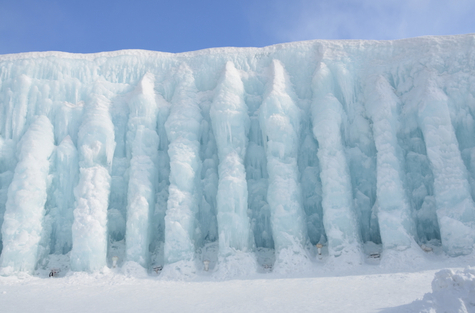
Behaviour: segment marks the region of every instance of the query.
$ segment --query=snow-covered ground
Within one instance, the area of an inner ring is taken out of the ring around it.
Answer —
[[[378,274],[335,277],[290,278],[270,279],[264,274],[254,279],[245,280],[184,282],[174,281],[164,281],[152,278],[137,279],[110,272],[103,275],[90,275],[79,273],[63,278],[52,279],[27,277],[22,279],[14,277],[0,278],[0,295],[1,311],[6,313],[21,312],[27,313],[32,312],[152,312],[248,312],[383,312],[387,309],[407,304],[419,298],[431,290],[431,283],[435,270],[412,273]]]
[[[25,275],[0,277],[0,304],[2,313],[57,312],[192,312],[351,312],[439,312],[427,310],[438,306],[446,310],[441,312],[454,312],[453,299],[457,300],[456,286],[450,289],[446,282],[451,279],[446,270],[438,281],[438,293],[431,294],[431,283],[440,268],[450,267],[456,271],[467,265],[475,265],[475,256],[471,256],[435,261],[426,260],[418,266],[395,271],[377,264],[364,264],[353,269],[353,275],[330,264],[314,264],[314,271],[289,276],[270,273],[255,274],[245,279],[225,280],[216,280],[211,273],[199,273],[192,281],[165,280],[159,275],[147,275],[129,264],[117,269],[108,269],[92,274],[76,272],[60,273],[59,277],[51,278]],[[465,297],[472,297],[475,304],[475,294],[465,293]],[[475,285],[473,275],[471,285]],[[433,299],[444,300],[438,302]]]

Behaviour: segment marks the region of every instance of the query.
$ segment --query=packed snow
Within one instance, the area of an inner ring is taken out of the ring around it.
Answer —
[[[450,312],[464,312],[471,313],[475,312],[475,268],[468,267],[463,270],[444,269],[436,273],[434,278],[431,284],[432,288],[432,292],[426,293],[422,300],[417,300],[407,305],[401,306],[388,311],[391,312],[415,312],[428,313],[433,312],[437,313]]]
[[[52,52],[0,55],[0,285],[15,289],[24,282],[33,290],[49,275],[60,276],[53,284],[60,290],[64,284],[98,279],[98,284],[120,281],[166,288],[182,280],[204,282],[194,286],[222,292],[214,282],[240,278],[251,294],[254,282],[265,289],[269,279],[277,284],[288,278],[288,283],[331,284],[339,279],[319,276],[343,276],[348,284],[357,276],[390,275],[387,281],[399,277],[395,272],[429,271],[423,274],[426,283],[438,268],[474,266],[475,215],[475,34],[387,41],[311,41],[284,44],[261,48],[220,48],[177,54],[132,50],[87,54]],[[439,282],[447,277],[471,277],[473,269],[460,274],[448,271],[436,277]],[[408,304],[424,294],[418,293],[396,305]],[[468,311],[473,300],[463,300]],[[240,284],[229,282],[231,290]]]

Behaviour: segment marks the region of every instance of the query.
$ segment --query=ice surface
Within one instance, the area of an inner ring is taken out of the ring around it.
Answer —
[[[133,269],[140,265],[151,273],[160,272],[167,277],[193,276],[204,272],[203,261],[210,261],[210,276],[242,276],[257,271],[293,272],[328,262],[342,267],[359,264],[371,254],[371,261],[394,257],[420,259],[442,249],[452,257],[472,253],[475,239],[475,35],[464,35],[388,41],[309,41],[258,48],[221,48],[178,54],[131,50],[84,55],[55,52],[30,53],[0,56],[0,241],[2,273],[43,271],[54,260],[63,260],[74,271],[96,271],[112,265],[112,257],[119,257],[118,265]],[[316,244],[322,244],[323,255],[317,256]],[[361,247],[379,247],[371,253]]]
[[[168,138],[170,142],[168,152],[170,159],[170,179],[169,194],[165,219],[165,259],[167,263],[193,260],[195,247],[194,243],[196,222],[196,215],[199,209],[200,189],[199,181],[202,163],[200,156],[200,129],[202,118],[197,101],[197,91],[191,69],[185,62],[178,69],[175,78],[178,82],[177,88],[172,100],[173,104],[165,126]]]
[[[276,267],[303,266],[308,261],[303,248],[306,240],[306,227],[300,187],[298,179],[299,174],[297,165],[298,149],[298,136],[300,129],[301,111],[295,104],[289,90],[289,80],[284,68],[279,61],[274,60],[270,69],[273,77],[260,109],[259,119],[262,131],[263,140],[267,155],[267,169],[269,176],[269,184],[267,196],[271,213],[271,222],[277,259]]]
[[[452,255],[467,254],[472,251],[475,238],[475,208],[469,185],[467,169],[464,165],[451,119],[448,105],[449,99],[445,93],[438,87],[432,73],[427,73],[423,70],[416,81],[419,88],[418,98],[419,104],[419,122],[424,135],[428,158],[431,162],[434,175],[434,193],[437,206],[437,213],[442,241],[447,252]]]
[[[78,132],[79,160],[79,166],[80,170],[79,181],[74,191],[76,202],[74,213],[74,221],[72,228],[71,269],[78,271],[94,271],[99,270],[106,265],[107,243],[107,212],[110,189],[110,172],[113,153],[115,146],[113,126],[109,112],[110,101],[103,95],[94,93],[85,107],[84,118]]]
[[[155,184],[157,177],[157,157],[159,138],[156,131],[157,127],[157,119],[158,107],[155,101],[153,74],[147,73],[142,79],[134,94],[129,101],[129,117],[128,124],[127,141],[129,149],[128,156],[130,160],[127,215],[127,225],[126,230],[127,238],[126,242],[127,250],[127,259],[138,263],[144,267],[148,268],[149,262],[150,228],[149,230],[151,212],[155,206]]]
[[[47,193],[50,164],[49,159],[54,150],[53,133],[53,126],[46,116],[40,115],[33,121],[19,143],[17,152],[19,161],[15,169],[13,179],[8,190],[8,197],[2,230],[2,237],[4,244],[1,259],[2,267],[11,267],[15,270],[30,272],[34,271],[37,259],[38,246],[41,238]]]
[[[234,266],[241,263],[244,267],[254,269],[255,263],[252,256],[247,254],[254,245],[248,213],[248,190],[244,160],[246,153],[250,123],[247,106],[244,101],[244,87],[238,71],[231,62],[227,62],[223,72],[223,76],[218,84],[210,111],[211,120],[216,141],[219,164],[218,170],[219,180],[216,198],[217,218],[219,237],[219,252],[222,259],[221,263],[232,262]],[[233,258],[238,260],[229,261]]]
[[[397,132],[399,128],[399,123],[397,119],[397,111],[400,106],[399,100],[387,80],[381,76],[368,78],[366,89],[366,108],[369,116],[373,122],[373,133],[377,154],[377,183],[378,215],[379,227],[384,248],[389,249],[405,250],[413,246],[415,232],[414,223],[412,219],[409,204],[403,184],[404,180],[402,169],[402,155],[397,140]]]
[[[344,111],[341,103],[335,96],[332,75],[328,67],[323,62],[313,81],[314,91],[314,96],[312,112],[313,132],[319,143],[318,157],[320,161],[323,199],[322,198],[323,214],[323,221],[328,240],[329,254],[336,257],[342,256],[360,262],[359,258],[360,250],[359,244],[360,240],[356,228],[356,218],[353,207],[351,179],[345,152],[341,130]]]

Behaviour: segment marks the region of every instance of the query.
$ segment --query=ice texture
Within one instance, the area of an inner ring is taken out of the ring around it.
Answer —
[[[48,269],[54,260],[63,260],[63,268],[78,271],[100,271],[118,258],[118,267],[141,268],[170,278],[191,277],[204,271],[204,261],[209,261],[208,269],[216,278],[244,276],[257,271],[293,272],[335,262],[340,268],[357,265],[372,256],[421,259],[429,251],[442,251],[452,257],[473,253],[475,233],[475,35],[464,35],[387,41],[314,41],[290,43],[261,48],[219,48],[178,54],[133,50],[87,54],[46,52],[0,55],[0,273],[6,275],[21,271],[36,273]],[[322,255],[318,257],[316,245],[321,246]]]
[[[112,158],[115,146],[113,126],[109,112],[110,101],[104,95],[94,93],[86,105],[83,121],[79,129],[78,137],[79,155],[79,166],[80,170],[79,181],[74,191],[76,202],[74,213],[74,222],[72,226],[72,247],[70,259],[72,269],[76,271],[96,271],[101,269],[106,265],[107,243],[107,210],[109,201],[110,185],[110,170],[112,163]]]
[[[157,125],[157,118],[158,108],[155,99],[153,75],[147,72],[140,82],[135,93],[129,100],[129,114],[127,140],[129,149],[128,158],[130,159],[129,178],[129,183],[127,197],[128,202],[127,211],[127,225],[126,230],[127,238],[126,242],[127,250],[127,259],[138,263],[144,267],[148,267],[149,261],[150,229],[149,230],[151,212],[155,206],[155,183],[157,176],[157,157],[159,138],[156,131]]]
[[[289,87],[290,83],[286,72],[280,61],[272,60],[271,69],[273,78],[260,108],[259,119],[262,131],[263,140],[267,155],[267,169],[269,177],[269,184],[267,196],[271,214],[271,222],[277,259],[277,266],[281,267],[285,262],[287,267],[295,264],[306,263],[306,256],[303,248],[306,240],[306,227],[299,181],[299,174],[297,165],[298,149],[298,135],[300,131],[301,110],[295,104]],[[293,260],[289,260],[289,255]]]
[[[199,181],[202,163],[200,156],[200,129],[202,117],[197,101],[197,91],[192,71],[187,64],[183,63],[177,70],[175,78],[178,82],[177,89],[172,100],[173,105],[165,125],[168,138],[170,142],[168,152],[170,159],[170,179],[169,194],[165,219],[165,259],[167,263],[192,260],[195,252],[194,237],[196,224],[196,215],[199,209],[200,189]]]
[[[404,174],[402,170],[402,153],[397,141],[397,132],[400,126],[397,117],[397,111],[400,106],[399,101],[388,81],[382,76],[378,75],[367,79],[366,94],[366,110],[373,123],[373,133],[377,154],[377,183],[378,215],[379,227],[384,248],[402,250],[410,248],[413,244],[415,232],[414,223],[412,219],[409,204],[404,186]]]
[[[313,133],[319,144],[318,156],[321,166],[323,221],[328,240],[328,247],[330,255],[339,257],[343,254],[345,258],[353,258],[359,262],[360,246],[360,241],[356,226],[356,217],[354,212],[350,173],[347,160],[341,131],[344,113],[342,105],[335,96],[332,75],[328,67],[323,62],[320,69],[313,79],[314,95],[312,111]]]
[[[54,150],[53,131],[53,126],[47,117],[40,115],[31,124],[20,141],[17,152],[19,161],[15,169],[12,181],[8,190],[8,197],[2,230],[2,237],[4,244],[1,259],[1,266],[32,273],[36,267],[38,247],[41,238],[47,193],[50,164],[49,159]]]
[[[222,255],[230,254],[235,250],[247,252],[253,246],[248,212],[248,191],[244,164],[250,124],[247,106],[244,101],[244,87],[238,72],[232,62],[228,62],[223,72],[223,76],[216,89],[216,95],[211,106],[210,115],[216,140],[219,163],[218,171],[219,179],[216,201],[217,205],[217,217],[219,236],[219,248]]]
[[[416,80],[419,90],[415,101],[419,101],[419,123],[425,139],[428,157],[432,165],[434,176],[434,193],[437,206],[437,213],[441,237],[445,250],[451,255],[468,254],[472,251],[475,238],[475,208],[468,179],[467,169],[464,165],[458,145],[455,131],[450,117],[451,113],[448,106],[449,98],[437,85],[432,73],[427,73],[423,71]]]

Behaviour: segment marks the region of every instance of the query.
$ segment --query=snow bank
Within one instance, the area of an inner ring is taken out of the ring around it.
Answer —
[[[463,270],[459,270],[445,269],[437,272],[432,283],[432,292],[425,294],[422,300],[418,300],[409,305],[404,307],[405,312],[435,313],[452,312],[463,312],[470,313],[475,312],[475,268],[468,267]]]

